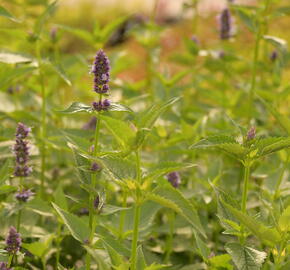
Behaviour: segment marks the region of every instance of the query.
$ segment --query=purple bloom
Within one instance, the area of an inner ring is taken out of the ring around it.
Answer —
[[[110,76],[109,71],[110,73],[110,63],[108,58],[104,52],[103,50],[99,50],[96,55],[94,63],[92,68],[92,72],[94,75],[94,90],[96,93],[103,94],[108,92],[109,88],[108,84],[109,82]]]
[[[167,180],[171,183],[173,187],[178,188],[179,184],[180,186],[181,180],[180,176],[178,172],[174,171],[175,172],[168,173],[166,177],[167,177]]]
[[[29,176],[32,170],[32,168],[27,165],[29,158],[29,150],[28,141],[25,140],[26,138],[29,134],[31,130],[30,128],[21,123],[18,123],[18,126],[16,132],[16,142],[13,148],[13,151],[15,155],[16,164],[15,165],[14,176],[23,177]]]
[[[225,8],[221,13],[219,16],[220,35],[220,37],[222,40],[229,39],[233,34],[233,22],[231,14],[229,9]]]
[[[20,202],[27,202],[31,196],[35,195],[34,194],[31,190],[27,189],[29,190],[25,190],[19,191],[20,192],[16,193],[15,198]]]
[[[247,141],[249,141],[255,138],[256,134],[256,128],[255,127],[251,127],[248,132],[247,135]]]
[[[99,195],[97,195],[94,201],[94,205],[95,209],[98,209],[100,201]]]
[[[273,62],[275,62],[278,57],[278,52],[275,50],[273,50],[270,55],[270,60]]]
[[[20,232],[19,234],[13,226],[11,227],[10,228],[9,233],[6,239],[6,248],[7,252],[12,254],[13,252],[14,254],[16,253],[20,250],[21,242],[21,237]]]
[[[103,101],[99,100],[98,102],[93,102],[92,104],[93,108],[97,111],[108,110],[108,108],[109,108],[111,104],[109,100],[107,99],[106,99]]]
[[[101,167],[98,163],[94,162],[95,163],[92,163],[91,167],[91,171],[94,172],[96,172],[100,170],[101,168]]]
[[[0,270],[10,270],[13,268],[8,268],[8,267],[7,263],[3,262],[0,262]]]

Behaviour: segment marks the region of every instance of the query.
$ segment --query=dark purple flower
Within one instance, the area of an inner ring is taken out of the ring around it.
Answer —
[[[93,162],[91,166],[91,170],[92,172],[96,172],[100,170],[101,168],[101,167],[98,163],[94,162]]]
[[[167,177],[167,180],[171,183],[173,187],[178,188],[179,184],[180,186],[181,180],[180,176],[178,172],[175,171],[173,172],[168,173],[166,177]]]
[[[103,50],[99,50],[96,55],[94,63],[92,68],[92,72],[94,75],[94,90],[96,93],[103,94],[108,92],[109,88],[108,83],[109,83],[110,75],[110,63],[108,58],[104,52]]]
[[[221,13],[219,16],[220,37],[223,40],[231,38],[233,34],[233,22],[231,14],[229,9],[225,8]]]
[[[109,106],[110,108],[111,102],[107,99],[106,98],[103,102],[102,106],[103,110],[108,110]]]
[[[12,226],[13,227],[10,227],[8,235],[6,239],[6,248],[7,252],[13,254],[17,253],[20,249],[21,243],[21,237],[20,233],[18,233],[16,229]]]
[[[31,172],[32,171],[31,167],[28,166],[29,154],[29,150],[28,141],[25,140],[29,134],[31,130],[30,128],[21,123],[18,123],[18,126],[16,132],[16,142],[13,148],[13,151],[15,155],[15,163],[14,176],[19,177],[24,177],[28,176]]]
[[[256,134],[256,128],[255,127],[251,127],[248,132],[247,135],[247,141],[249,141],[255,138]]]
[[[0,262],[0,270],[12,270],[12,268],[8,268],[8,267],[7,263],[3,262]]]
[[[107,99],[106,99],[103,101],[99,100],[98,102],[93,102],[92,105],[94,109],[95,110],[97,111],[108,110],[108,108],[109,108],[111,104],[109,100]]]
[[[270,60],[273,62],[275,62],[278,57],[278,52],[275,50],[273,50],[270,55]]]
[[[100,201],[100,199],[99,195],[97,195],[94,201],[94,205],[95,209],[98,209]]]
[[[30,199],[29,198],[33,196],[34,194],[31,190],[27,189],[29,190],[25,190],[19,191],[20,192],[16,193],[15,198],[20,202],[26,202]]]

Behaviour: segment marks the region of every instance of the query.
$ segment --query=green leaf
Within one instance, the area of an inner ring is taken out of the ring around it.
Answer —
[[[110,37],[115,30],[123,23],[125,22],[125,20],[129,17],[125,16],[124,17],[120,17],[113,20],[104,27],[101,32],[101,42],[103,43],[107,42]]]
[[[33,59],[32,58],[18,53],[6,52],[2,51],[1,53],[0,51],[0,62],[6,63],[9,64],[25,63],[29,63],[33,61]]]
[[[79,241],[83,244],[87,242],[89,238],[90,232],[90,230],[87,224],[80,218],[62,209],[58,206],[56,204],[52,203],[52,205],[64,223],[67,227],[71,234],[75,239]]]
[[[184,197],[180,191],[172,187],[170,184],[167,183],[157,188],[153,191],[153,194],[149,194],[149,199],[151,195],[158,196],[158,198],[161,198],[172,205],[174,210],[176,211],[182,216],[192,225],[195,230],[206,238],[206,235],[202,226],[197,212],[193,205],[185,198]]]
[[[97,226],[96,231],[97,235],[101,238],[104,243],[109,246],[119,254],[125,257],[130,257],[130,249],[124,245],[117,239],[114,238],[105,227],[101,226]]]
[[[103,254],[98,250],[91,248],[88,246],[84,246],[84,247],[91,256],[93,259],[97,264],[99,270],[111,270],[111,268],[108,263],[107,263],[105,259],[104,254]]]
[[[5,186],[1,186],[0,189],[0,195],[5,194],[11,193],[16,191],[17,189],[17,187],[8,185],[3,185]]]
[[[211,265],[212,266],[216,269],[223,269],[232,270],[233,268],[233,267],[230,263],[231,257],[227,254],[224,254],[216,256],[210,258],[209,260]]]
[[[258,144],[259,155],[262,156],[264,156],[278,151],[290,147],[290,138],[288,137],[279,137],[277,138],[268,138],[264,140],[262,138],[261,140]],[[262,148],[261,146],[262,144]],[[266,142],[268,143],[265,143]]]
[[[8,159],[1,165],[0,172],[0,186],[9,178],[10,172],[10,159]]]
[[[143,270],[145,269],[147,264],[146,263],[144,255],[142,250],[142,246],[140,246],[142,245],[138,246],[137,251],[137,257],[136,268],[139,270]]]
[[[259,251],[254,249],[250,247],[242,246],[238,243],[228,243],[225,248],[226,250],[230,255],[232,259],[238,270],[260,270],[264,261],[267,256],[268,255],[264,252]]]
[[[290,230],[290,204],[283,212],[279,219],[278,223],[279,225],[280,230],[284,232],[289,232]]]
[[[66,84],[70,86],[72,85],[71,81],[68,77],[65,71],[62,67],[62,66],[52,62],[46,62],[50,64],[50,65],[53,69],[63,80]]]
[[[23,242],[22,247],[26,249],[32,254],[40,258],[42,258],[44,255],[47,249],[48,248],[46,244],[42,242],[34,242],[32,243],[24,243]]]
[[[59,184],[55,192],[54,193],[54,197],[56,205],[58,205],[67,212],[68,208],[67,200],[64,193],[62,188],[61,185],[62,184]]]
[[[111,263],[113,267],[116,267],[122,264],[124,261],[123,257],[116,251],[103,241],[103,243],[110,257]]]
[[[241,211],[236,209],[230,205],[223,201],[224,206],[229,209],[232,214],[243,224],[258,238],[259,238],[261,242],[265,243],[266,245],[273,246],[280,242],[281,241],[281,237],[277,230],[273,228],[269,228],[264,225],[260,222],[257,221],[253,218],[249,216]]]
[[[210,254],[210,250],[207,246],[205,242],[199,237],[197,233],[194,233],[197,246],[198,249],[201,255],[205,261],[207,260]]]
[[[9,13],[4,7],[0,6],[0,16],[5,17],[15,22],[20,22],[20,20],[19,20]]]
[[[108,111],[112,111],[127,112],[132,113],[133,111],[127,106],[119,103],[111,102],[110,106],[108,110]]]
[[[151,129],[160,115],[171,106],[177,102],[180,98],[178,97],[174,97],[164,103],[160,105],[156,105],[152,106],[149,110],[147,110],[140,115],[142,116],[138,119],[137,123],[137,127],[141,129],[142,128],[146,128]]]
[[[58,111],[59,113],[70,114],[81,112],[85,112],[92,113],[93,111],[92,106],[89,106],[85,104],[79,102],[75,102],[73,103],[66,109],[62,111]]]
[[[106,127],[112,134],[119,143],[124,149],[126,148],[133,143],[136,134],[132,128],[125,122],[121,120],[116,119],[106,116],[102,115],[101,118],[103,120]]]
[[[242,22],[246,25],[249,30],[253,32],[257,32],[258,25],[257,24],[255,16],[252,11],[252,10],[244,6],[238,6],[234,5],[232,7],[240,18]]]
[[[201,140],[198,142],[192,145],[190,148],[201,148],[214,147],[221,144],[227,144],[225,143],[232,144],[238,144],[235,139],[234,137],[223,135],[213,135]]]

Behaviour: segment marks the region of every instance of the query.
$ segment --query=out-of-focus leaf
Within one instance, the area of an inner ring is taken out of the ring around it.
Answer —
[[[4,7],[0,6],[0,16],[5,17],[11,20],[12,21],[16,22],[20,22],[20,20],[19,20],[9,13]]]
[[[1,53],[0,51],[0,62],[6,63],[9,64],[25,63],[29,63],[33,61],[33,58],[17,53],[7,52],[2,51]]]
[[[85,112],[92,113],[93,111],[92,106],[89,106],[80,102],[75,102],[73,103],[66,109],[62,111],[58,111],[59,113],[68,114],[72,114],[80,112]]]

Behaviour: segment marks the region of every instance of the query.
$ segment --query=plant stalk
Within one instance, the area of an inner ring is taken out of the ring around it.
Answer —
[[[131,251],[131,265],[130,270],[136,270],[137,256],[138,234],[139,236],[139,226],[141,211],[141,203],[140,205],[141,194],[139,188],[139,184],[141,184],[141,170],[140,155],[139,150],[136,150],[135,155],[136,153],[136,160],[137,178],[136,197],[135,203],[134,220],[134,224],[133,235]]]

